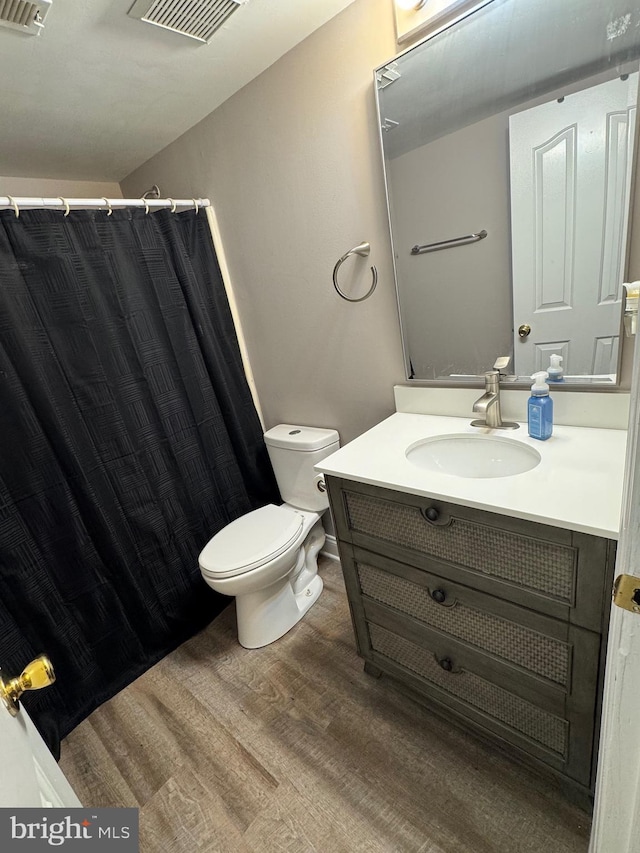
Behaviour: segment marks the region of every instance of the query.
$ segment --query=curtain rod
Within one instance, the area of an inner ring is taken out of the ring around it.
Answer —
[[[0,209],[13,209],[18,217],[20,209],[46,208],[63,210],[67,215],[71,209],[100,209],[104,208],[109,211],[131,207],[143,208],[147,211],[163,208],[170,208],[173,213],[178,208],[204,208],[210,206],[210,200],[206,198],[178,199],[147,199],[143,198],[135,199],[111,198],[68,198],[58,197],[50,198],[34,197],[0,196]]]

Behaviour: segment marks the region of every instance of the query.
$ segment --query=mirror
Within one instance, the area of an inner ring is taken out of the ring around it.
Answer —
[[[471,12],[376,70],[376,86],[407,379],[475,382],[500,356],[511,355],[510,381],[528,381],[531,372],[549,367],[551,354],[562,356],[566,384],[614,384],[617,379],[622,325],[628,216],[630,207],[640,47],[640,10],[629,0],[484,0]]]

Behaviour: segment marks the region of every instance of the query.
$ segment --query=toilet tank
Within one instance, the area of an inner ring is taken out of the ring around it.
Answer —
[[[280,424],[267,431],[264,435],[265,442],[283,501],[299,509],[310,511],[322,512],[329,507],[327,493],[317,488],[324,478],[314,470],[314,465],[335,451],[339,448],[339,436],[336,430],[284,424]]]

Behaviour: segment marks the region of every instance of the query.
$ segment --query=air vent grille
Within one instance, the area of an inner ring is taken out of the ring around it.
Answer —
[[[206,43],[222,25],[246,0],[136,0],[128,14],[145,22],[150,23]]]
[[[38,35],[43,27],[45,18],[51,5],[52,0],[37,0],[37,2],[25,2],[25,0],[0,0],[0,26],[28,34]]]

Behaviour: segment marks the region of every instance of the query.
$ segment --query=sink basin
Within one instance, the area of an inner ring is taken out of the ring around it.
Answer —
[[[512,476],[526,472],[536,467],[541,462],[541,455],[535,448],[509,439],[497,436],[458,434],[435,436],[416,443],[406,450],[406,457],[412,464],[432,472],[443,473],[465,478],[495,478]]]

